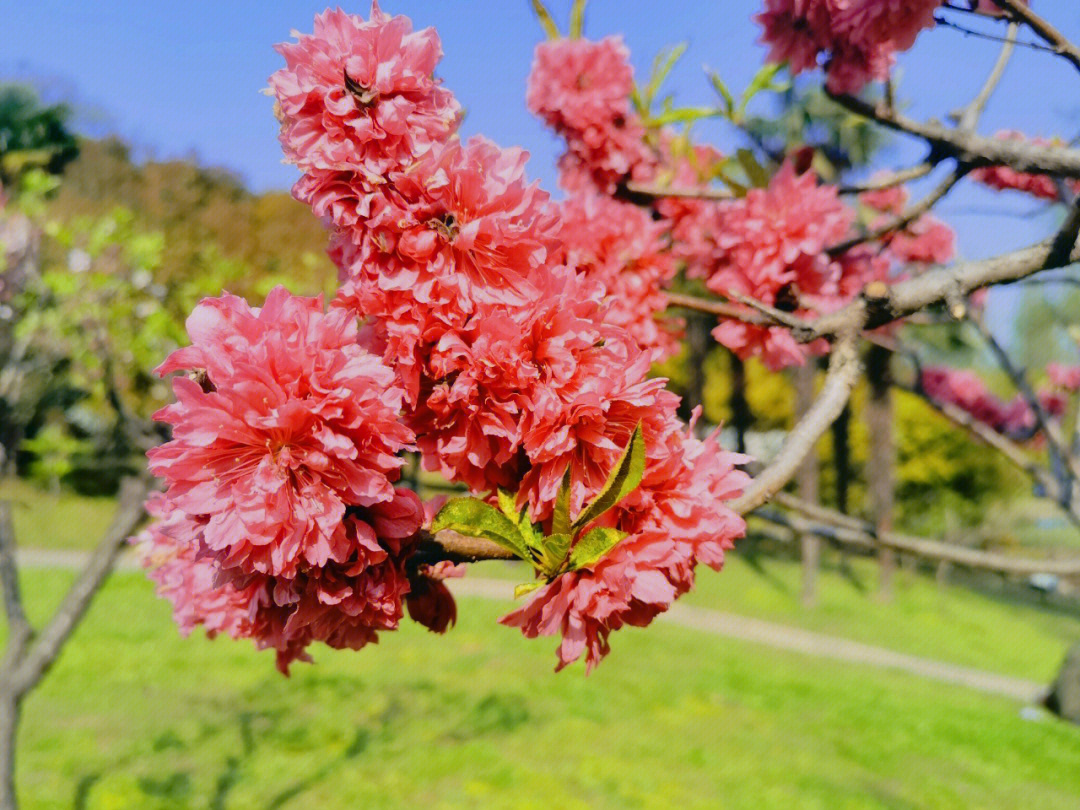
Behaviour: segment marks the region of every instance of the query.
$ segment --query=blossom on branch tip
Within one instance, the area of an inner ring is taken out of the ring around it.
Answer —
[[[373,1],[369,20],[332,8],[315,17],[313,34],[296,34],[298,42],[278,44],[277,49],[285,58],[287,66],[272,74],[270,82],[282,121],[281,142],[287,159],[303,169],[345,170],[376,179],[392,169],[409,163],[436,143],[446,139],[456,127],[460,109],[452,94],[432,76],[442,53],[439,37],[432,27],[414,33],[408,17],[385,15]]]
[[[324,313],[321,299],[294,297],[281,287],[273,290],[260,310],[231,295],[202,301],[186,322],[193,345],[174,352],[158,370],[159,375],[179,370],[199,371],[202,383],[181,375],[172,380],[178,401],[162,409],[154,417],[172,426],[172,440],[148,452],[151,472],[167,481],[170,501],[189,515],[206,517],[201,540],[225,568],[245,574],[294,575],[300,567],[347,561],[356,551],[359,539],[347,532],[344,518],[349,508],[377,509],[395,499],[393,485],[403,460],[396,454],[412,446],[413,435],[398,419],[403,395],[390,368],[358,345],[356,318],[343,309]]]

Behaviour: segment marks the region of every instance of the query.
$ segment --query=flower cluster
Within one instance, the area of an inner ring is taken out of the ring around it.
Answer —
[[[402,463],[399,452],[412,447],[413,435],[398,419],[403,394],[390,367],[359,345],[356,319],[343,309],[324,312],[321,299],[296,297],[279,287],[271,292],[261,310],[229,295],[203,301],[187,320],[192,345],[174,352],[158,370],[160,374],[183,370],[193,374],[172,379],[177,400],[154,417],[172,426],[173,439],[149,452],[150,470],[167,482],[166,494],[153,505],[160,523],[149,531],[149,562],[164,593],[173,599],[182,628],[197,624],[255,638],[260,645],[276,649],[282,670],[314,640],[352,649],[374,640],[377,630],[396,628],[409,585],[404,566],[424,516],[415,494],[393,486]]]
[[[666,303],[660,287],[675,273],[661,226],[644,213],[607,198],[579,196],[557,206],[524,175],[525,153],[457,135],[458,105],[432,76],[440,52],[437,36],[374,8],[369,20],[333,11],[317,17],[315,32],[280,48],[288,64],[272,77],[286,155],[303,173],[293,190],[327,225],[342,285],[330,308],[276,289],[259,311],[230,296],[203,302],[188,322],[193,346],[176,352],[159,371],[194,371],[173,381],[178,401],[157,416],[173,427],[173,440],[151,453],[151,469],[169,483],[154,526],[143,538],[152,572],[186,630],[197,624],[276,649],[283,669],[313,641],[357,648],[397,625],[404,609],[426,626],[443,632],[457,615],[444,579],[461,571],[414,557],[424,510],[414,495],[394,487],[405,451],[418,449],[424,466],[487,496],[498,486],[515,493],[531,519],[547,531],[563,480],[575,514],[600,491],[638,425],[648,456],[642,485],[602,519],[627,537],[592,568],[559,573],[524,610],[544,613],[544,627],[508,616],[529,635],[562,631],[561,664],[586,652],[590,667],[607,651],[607,634],[625,624],[645,624],[691,586],[697,561],[717,567],[745,524],[722,503],[738,494],[747,477],[734,468],[742,458],[692,437],[676,418],[678,399],[648,374],[652,360],[672,350],[671,326],[653,318]],[[628,102],[631,78],[624,47],[612,40],[592,46],[537,54],[558,81],[532,85],[529,99],[563,131],[575,133],[593,185],[625,176],[634,160],[588,150],[612,143],[612,130],[633,129]],[[638,132],[622,143],[644,149]],[[556,590],[564,601],[544,606]]]
[[[857,93],[869,80],[886,80],[895,60],[895,53],[910,49],[921,30],[934,26],[934,11],[942,4],[941,0],[765,0],[765,10],[756,17],[763,30],[763,40],[770,48],[768,60],[777,63],[787,62],[795,74],[823,66],[830,91],[840,93]]]
[[[559,234],[564,252],[562,261],[603,285],[609,301],[606,320],[627,330],[655,360],[665,359],[677,351],[678,323],[659,315],[667,308],[667,297],[662,290],[677,272],[674,258],[666,243],[667,223],[654,221],[645,209],[604,195],[583,192],[570,196],[560,207],[561,230]]]
[[[1075,193],[1080,193],[1080,181],[1072,180],[1055,180],[1052,176],[1022,172],[1007,166],[983,166],[971,172],[972,179],[996,190],[1013,190],[1022,192],[1041,199],[1056,201],[1061,198],[1061,188],[1066,188]],[[1051,146],[1061,146],[1060,141],[1036,137],[1030,138],[1018,131],[1000,131],[994,136],[999,139],[1022,142],[1034,145]]]
[[[1028,439],[1034,435],[1037,425],[1036,417],[1031,408],[1020,394],[1009,401],[1002,400],[989,391],[984,382],[973,371],[952,369],[944,367],[927,367],[922,372],[920,382],[923,392],[933,401],[951,404],[958,407],[997,432],[1018,439]],[[1059,417],[1063,415],[1066,405],[1066,399],[1060,392],[1050,390],[1037,393],[1041,409],[1050,417]],[[1051,381],[1061,385],[1051,372]]]
[[[621,182],[651,167],[656,161],[644,141],[645,130],[639,117],[632,109],[630,99],[633,83],[633,70],[629,62],[629,52],[620,37],[608,37],[598,42],[581,39],[558,39],[537,45],[528,83],[527,102],[529,108],[567,141],[567,151],[560,160],[561,185],[568,190],[595,189],[609,193]]]
[[[830,256],[827,249],[847,238],[854,221],[854,212],[839,199],[835,187],[819,184],[811,171],[798,175],[792,164],[786,163],[765,188],[753,189],[744,197],[721,207],[712,269],[705,281],[710,290],[732,300],[745,296],[772,307],[797,314],[830,306],[838,294],[843,266]],[[787,330],[730,320],[721,322],[713,332],[715,339],[742,357],[758,354],[766,365],[775,369],[804,362],[805,352]]]

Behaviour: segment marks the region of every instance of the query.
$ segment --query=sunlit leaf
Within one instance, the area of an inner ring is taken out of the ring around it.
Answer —
[[[616,545],[628,535],[626,533],[614,528],[602,527],[595,527],[578,540],[571,552],[569,562],[571,570],[590,568],[602,559]]]
[[[542,0],[531,0],[533,9],[539,21],[549,40],[556,40],[560,38],[560,33],[550,13],[544,5]]]
[[[533,560],[525,540],[517,525],[495,508],[476,498],[463,497],[448,501],[434,518],[431,528],[433,533],[445,530],[451,530],[467,536],[487,539],[508,550],[527,562]]]
[[[575,532],[591,523],[626,497],[636,489],[643,478],[647,454],[640,422],[635,428],[629,442],[617,462],[600,493],[584,508],[572,527]]]

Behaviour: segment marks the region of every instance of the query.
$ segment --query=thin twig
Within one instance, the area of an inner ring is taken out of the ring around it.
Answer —
[[[1080,49],[1069,40],[1056,28],[1048,21],[1033,11],[1026,3],[1019,0],[994,0],[995,4],[1008,13],[1012,19],[1022,22],[1032,29],[1037,35],[1051,46],[1055,52],[1067,60],[1080,71]]]
[[[1002,77],[1015,48],[1018,28],[1017,23],[1010,23],[1006,39],[997,60],[980,91],[972,101],[964,108],[951,116],[960,129],[973,130],[993,93]]]
[[[883,225],[870,230],[865,234],[852,238],[827,249],[828,254],[832,256],[840,256],[855,247],[868,242],[873,242],[891,234],[902,230],[927,213],[957,185],[967,172],[966,168],[959,166],[929,194]]]
[[[839,194],[859,194],[890,189],[923,177],[931,173],[935,167],[935,163],[925,162],[907,169],[899,170],[877,179],[872,179],[864,183],[841,186],[837,189]]]

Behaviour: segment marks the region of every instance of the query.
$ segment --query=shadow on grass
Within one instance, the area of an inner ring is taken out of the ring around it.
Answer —
[[[125,777],[132,807],[207,807],[211,810],[227,810],[237,788],[246,782],[250,789],[260,754],[272,751],[310,750],[315,743],[309,737],[310,726],[294,722],[295,706],[263,710],[249,704],[251,700],[275,701],[275,687],[265,683],[253,691],[255,698],[237,692],[234,705],[248,703],[247,707],[223,712],[222,699],[192,704],[191,712],[198,712],[199,728],[194,734],[174,728],[165,729],[148,743],[96,770],[80,776],[75,786],[72,805],[75,810],[85,810],[102,797],[94,795],[100,783],[111,775]],[[385,697],[385,705],[366,722],[354,723],[344,748],[320,758],[321,765],[293,781],[278,785],[261,785],[274,791],[258,805],[268,810],[304,805],[303,796],[368,751],[373,744],[391,742],[396,732],[439,710],[437,704],[428,705],[435,685],[422,680],[402,685]],[[457,745],[485,736],[512,732],[531,720],[525,695],[493,691],[475,698],[464,694],[451,697],[452,715],[443,718],[448,731],[442,736],[442,744]],[[321,702],[338,698],[348,680],[354,695],[363,687],[355,680],[329,674],[324,678],[306,678],[304,684],[295,684],[308,700]],[[193,763],[196,751],[224,745],[228,751],[215,774],[198,786],[205,767]],[[250,806],[252,797],[244,795],[244,806]]]

